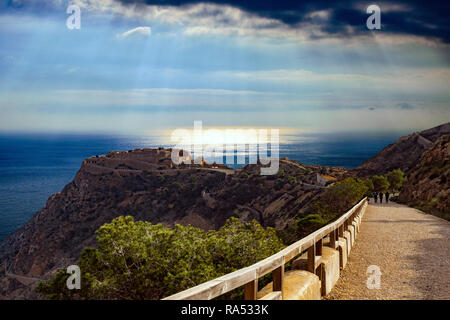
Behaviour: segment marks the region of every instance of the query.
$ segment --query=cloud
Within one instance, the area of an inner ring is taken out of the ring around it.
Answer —
[[[151,28],[149,27],[138,27],[136,28],[135,28],[120,34],[118,34],[115,36],[119,39],[123,39],[127,38],[131,36],[150,36],[151,34]]]
[[[270,0],[251,1],[241,0],[212,0],[207,1],[218,8],[222,6],[229,6],[253,16],[278,22],[294,29],[314,27],[319,36],[330,37],[364,35],[368,33],[365,23],[368,16],[365,10],[368,4],[363,6],[359,0],[345,0],[337,2],[333,0],[317,1],[302,1],[280,0],[276,1]],[[417,0],[398,1],[382,2],[377,3],[381,7],[383,33],[402,35],[411,35],[436,38],[448,43],[450,42],[450,23],[443,7],[442,1],[432,0],[425,2]],[[171,7],[175,8],[186,9],[201,5],[205,1],[195,0],[142,0],[137,2],[142,5],[163,5],[167,8]],[[212,15],[210,10],[201,10],[199,16],[203,18]],[[129,6],[129,0],[118,0],[122,5]],[[215,9],[214,14],[221,16],[220,10]],[[229,22],[235,22],[232,18]],[[315,33],[310,36],[317,36]]]
[[[363,5],[358,0],[332,1],[302,1],[280,0],[275,2],[271,0],[252,1],[238,0],[211,0],[207,2],[200,0],[142,0],[138,1],[122,0],[74,0],[82,9],[103,12],[109,12],[131,18],[182,27],[187,35],[219,35],[260,36],[274,38],[291,38],[295,40],[327,40],[342,41],[358,37],[371,42],[394,38],[395,41],[414,43],[421,39],[426,39],[425,44],[450,43],[450,21],[442,8],[442,2],[430,0],[425,3],[420,0],[380,2],[382,26],[382,30],[369,31],[366,26],[367,14]]]

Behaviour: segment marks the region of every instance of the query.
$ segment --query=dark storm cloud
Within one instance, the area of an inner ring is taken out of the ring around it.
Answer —
[[[405,1],[392,1],[372,2],[348,0],[340,1],[329,1],[275,0],[227,0],[223,1],[217,0],[202,1],[198,0],[140,0],[136,1],[124,0],[118,0],[125,4],[145,3],[151,5],[159,5],[178,6],[201,3],[227,4],[261,16],[278,20],[294,28],[299,27],[299,23],[312,23],[322,32],[334,37],[347,36],[354,34],[360,34],[368,32],[365,22],[368,16],[364,10],[371,4],[379,4],[381,11],[382,31],[393,34],[412,35],[437,38],[445,42],[450,43],[450,23],[448,17],[450,13],[450,1],[438,1],[434,0],[424,1],[415,0]],[[320,19],[309,16],[313,11],[330,10],[330,15],[325,19]],[[205,12],[205,15],[211,14],[211,12]],[[405,6],[409,10],[402,10]],[[348,26],[353,27],[350,32]]]

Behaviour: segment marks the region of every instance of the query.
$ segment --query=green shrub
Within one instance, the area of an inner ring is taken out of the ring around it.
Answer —
[[[400,169],[395,169],[387,174],[386,177],[389,183],[390,187],[398,191],[399,190],[400,190],[406,180],[406,178],[404,172]]]
[[[371,178],[374,186],[374,191],[381,192],[385,193],[384,192],[388,191],[388,190],[390,186],[388,179],[384,176],[378,175],[376,175]]]
[[[374,190],[374,185],[371,179],[368,179],[364,180],[364,183],[368,189],[367,193],[366,194],[366,195],[371,196],[371,194]]]
[[[291,183],[296,184],[297,182],[297,181],[296,177],[290,176],[288,176],[288,181]]]
[[[332,218],[337,215],[343,214],[352,207],[366,195],[369,189],[369,187],[361,179],[347,178],[336,183],[332,186],[326,189],[325,193],[322,195],[320,200],[314,203],[315,212],[324,217]]]
[[[244,223],[236,218],[229,219],[223,227],[217,231],[206,231],[190,226],[177,225],[173,228],[166,227],[161,224],[154,225],[149,222],[135,221],[131,216],[115,218],[111,223],[104,225],[97,230],[97,238],[98,248],[86,248],[82,253],[77,263],[82,273],[81,290],[67,290],[65,282],[68,276],[62,269],[53,279],[38,284],[37,291],[50,299],[159,299],[252,264],[281,250],[284,246],[273,228],[265,229],[255,221]]]
[[[322,227],[323,226],[327,224],[327,220],[324,219],[321,215],[317,214],[309,214],[304,217],[300,218],[297,219],[297,226],[299,230],[303,231],[303,233],[307,232],[311,232]]]

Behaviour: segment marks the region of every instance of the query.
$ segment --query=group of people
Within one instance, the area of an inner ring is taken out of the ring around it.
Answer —
[[[381,204],[383,201],[383,196],[385,197],[385,200],[387,204],[389,201],[389,194],[391,194],[387,191],[383,194],[383,192],[379,192],[374,191],[373,194],[374,202],[377,203],[377,199],[379,198]]]

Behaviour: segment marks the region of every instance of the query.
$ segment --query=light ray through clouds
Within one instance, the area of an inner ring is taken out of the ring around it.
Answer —
[[[181,6],[165,1],[166,5],[130,4],[116,0],[77,0],[73,2],[81,7],[82,26],[80,30],[68,30],[65,25],[67,3],[60,1],[46,2],[35,0],[0,6],[0,131],[90,131],[134,133],[144,132],[154,127],[191,126],[194,120],[203,120],[206,126],[255,126],[290,127],[310,131],[418,130],[450,121],[450,66],[448,38],[445,33],[440,37],[426,30],[415,33],[398,21],[399,26],[392,25],[399,13],[410,14],[417,3],[404,4],[400,1],[385,6],[389,30],[370,31],[362,29],[354,20],[362,16],[361,26],[365,27],[365,7],[358,2],[349,1],[350,9],[318,6],[314,3],[312,12],[298,11],[303,20],[294,23],[277,12],[285,5],[283,1],[271,12],[264,11],[265,2],[260,6],[238,5],[239,1],[204,4],[197,1],[181,1]],[[334,30],[330,24],[343,12],[350,12]],[[348,34],[344,25],[358,32]]]

